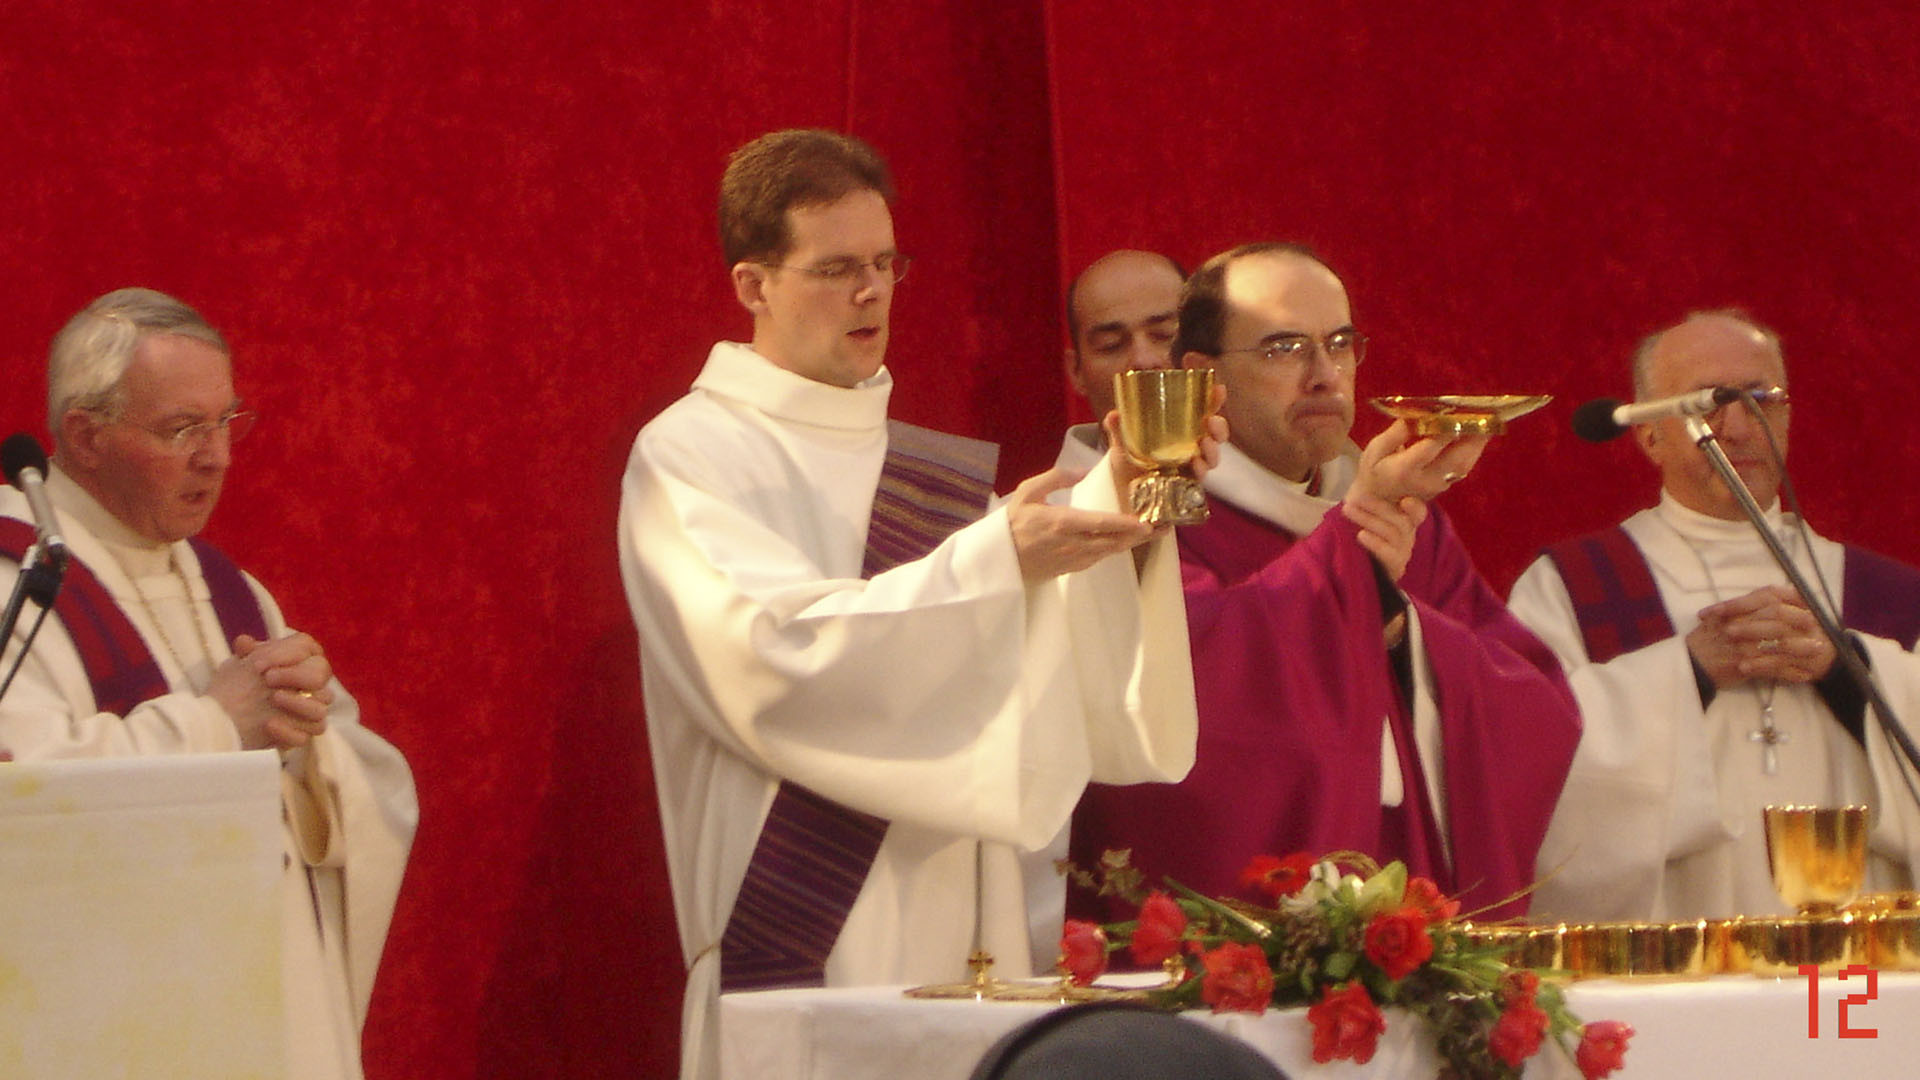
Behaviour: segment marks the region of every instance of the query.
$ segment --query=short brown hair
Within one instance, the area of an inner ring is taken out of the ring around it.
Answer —
[[[1178,330],[1171,353],[1175,365],[1189,352],[1218,357],[1222,349],[1226,316],[1225,276],[1230,263],[1249,256],[1289,254],[1303,257],[1325,266],[1325,261],[1307,245],[1290,242],[1260,242],[1241,245],[1214,256],[1201,265],[1188,280],[1183,289],[1178,314]]]
[[[833,203],[852,192],[872,189],[891,204],[895,195],[888,165],[869,145],[853,137],[820,129],[789,129],[766,134],[742,146],[731,155],[720,185],[719,227],[722,250],[728,266],[754,258],[779,259],[792,245],[787,219],[789,209]]]

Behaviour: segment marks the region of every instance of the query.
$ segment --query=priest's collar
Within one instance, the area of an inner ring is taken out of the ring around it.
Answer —
[[[115,516],[89,492],[66,474],[56,461],[51,465],[46,485],[49,497],[61,513],[77,522],[83,531],[100,541],[131,578],[169,572],[172,558],[171,543],[153,540],[136,532]]]
[[[1663,488],[1656,512],[1684,539],[1697,543],[1751,542],[1757,544],[1761,542],[1748,519],[1743,514],[1738,520],[1728,520],[1700,513],[1681,504]],[[1770,530],[1779,535],[1795,522],[1791,515],[1783,514],[1781,502],[1777,497],[1772,505],[1763,512],[1762,517]]]
[[[719,342],[712,348],[707,363],[693,384],[694,388],[744,403],[776,419],[846,430],[864,430],[884,426],[893,382],[889,371],[883,366],[875,375],[850,389],[812,380],[779,367],[743,343]]]
[[[1229,443],[1222,446],[1220,464],[1206,475],[1204,485],[1208,493],[1298,535],[1309,532],[1318,525],[1322,517],[1343,498],[1356,475],[1359,449],[1349,442],[1340,455],[1318,467],[1318,494],[1307,494],[1313,477],[1297,482],[1274,473]]]

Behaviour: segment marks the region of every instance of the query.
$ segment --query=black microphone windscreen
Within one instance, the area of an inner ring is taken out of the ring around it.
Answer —
[[[17,433],[0,442],[0,469],[9,483],[17,487],[20,469],[33,466],[44,475],[48,467],[48,458],[38,441],[27,433]]]
[[[1595,399],[1578,407],[1572,417],[1572,427],[1575,434],[1587,441],[1594,442],[1609,441],[1624,433],[1627,429],[1614,421],[1613,414],[1620,402],[1613,399]]]

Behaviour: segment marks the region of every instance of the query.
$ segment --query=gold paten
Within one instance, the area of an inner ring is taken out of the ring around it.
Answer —
[[[1552,400],[1551,395],[1458,395],[1416,396],[1396,395],[1369,399],[1377,410],[1393,417],[1409,421],[1417,437],[1448,437],[1503,434],[1508,422],[1542,407]]]
[[[1197,453],[1210,410],[1213,380],[1212,368],[1135,370],[1115,374],[1114,380],[1123,449],[1135,463],[1153,471],[1135,480],[1130,488],[1131,510],[1143,521],[1153,526],[1198,524],[1207,520],[1207,506],[1200,484],[1186,469]]]

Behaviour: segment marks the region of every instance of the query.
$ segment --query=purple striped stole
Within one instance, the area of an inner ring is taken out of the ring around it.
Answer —
[[[1672,636],[1676,632],[1665,612],[1644,555],[1621,528],[1616,527],[1547,548],[1566,583],[1590,660],[1599,663]],[[1896,641],[1909,651],[1920,638],[1920,570],[1853,544],[1844,547],[1841,623],[1845,628]]]
[[[171,691],[147,645],[98,577],[77,557],[70,557],[54,609],[77,649],[99,710],[124,716],[140,704]],[[190,542],[201,563],[218,622],[228,640],[243,632],[262,640],[267,636],[264,613],[237,566],[211,545],[195,537]],[[37,538],[33,525],[13,518],[0,518],[0,554],[19,562]]]
[[[1625,531],[1617,526],[1556,544],[1546,549],[1567,588],[1590,662],[1602,663],[1672,636],[1675,631],[1645,558]]]
[[[722,992],[823,985],[825,963],[858,896],[887,829],[886,820],[844,807],[794,782],[783,780],[767,815],[720,943]],[[888,448],[873,502],[862,574],[866,578],[928,554],[950,534],[984,515],[991,496],[998,449],[991,444],[891,421]]]

